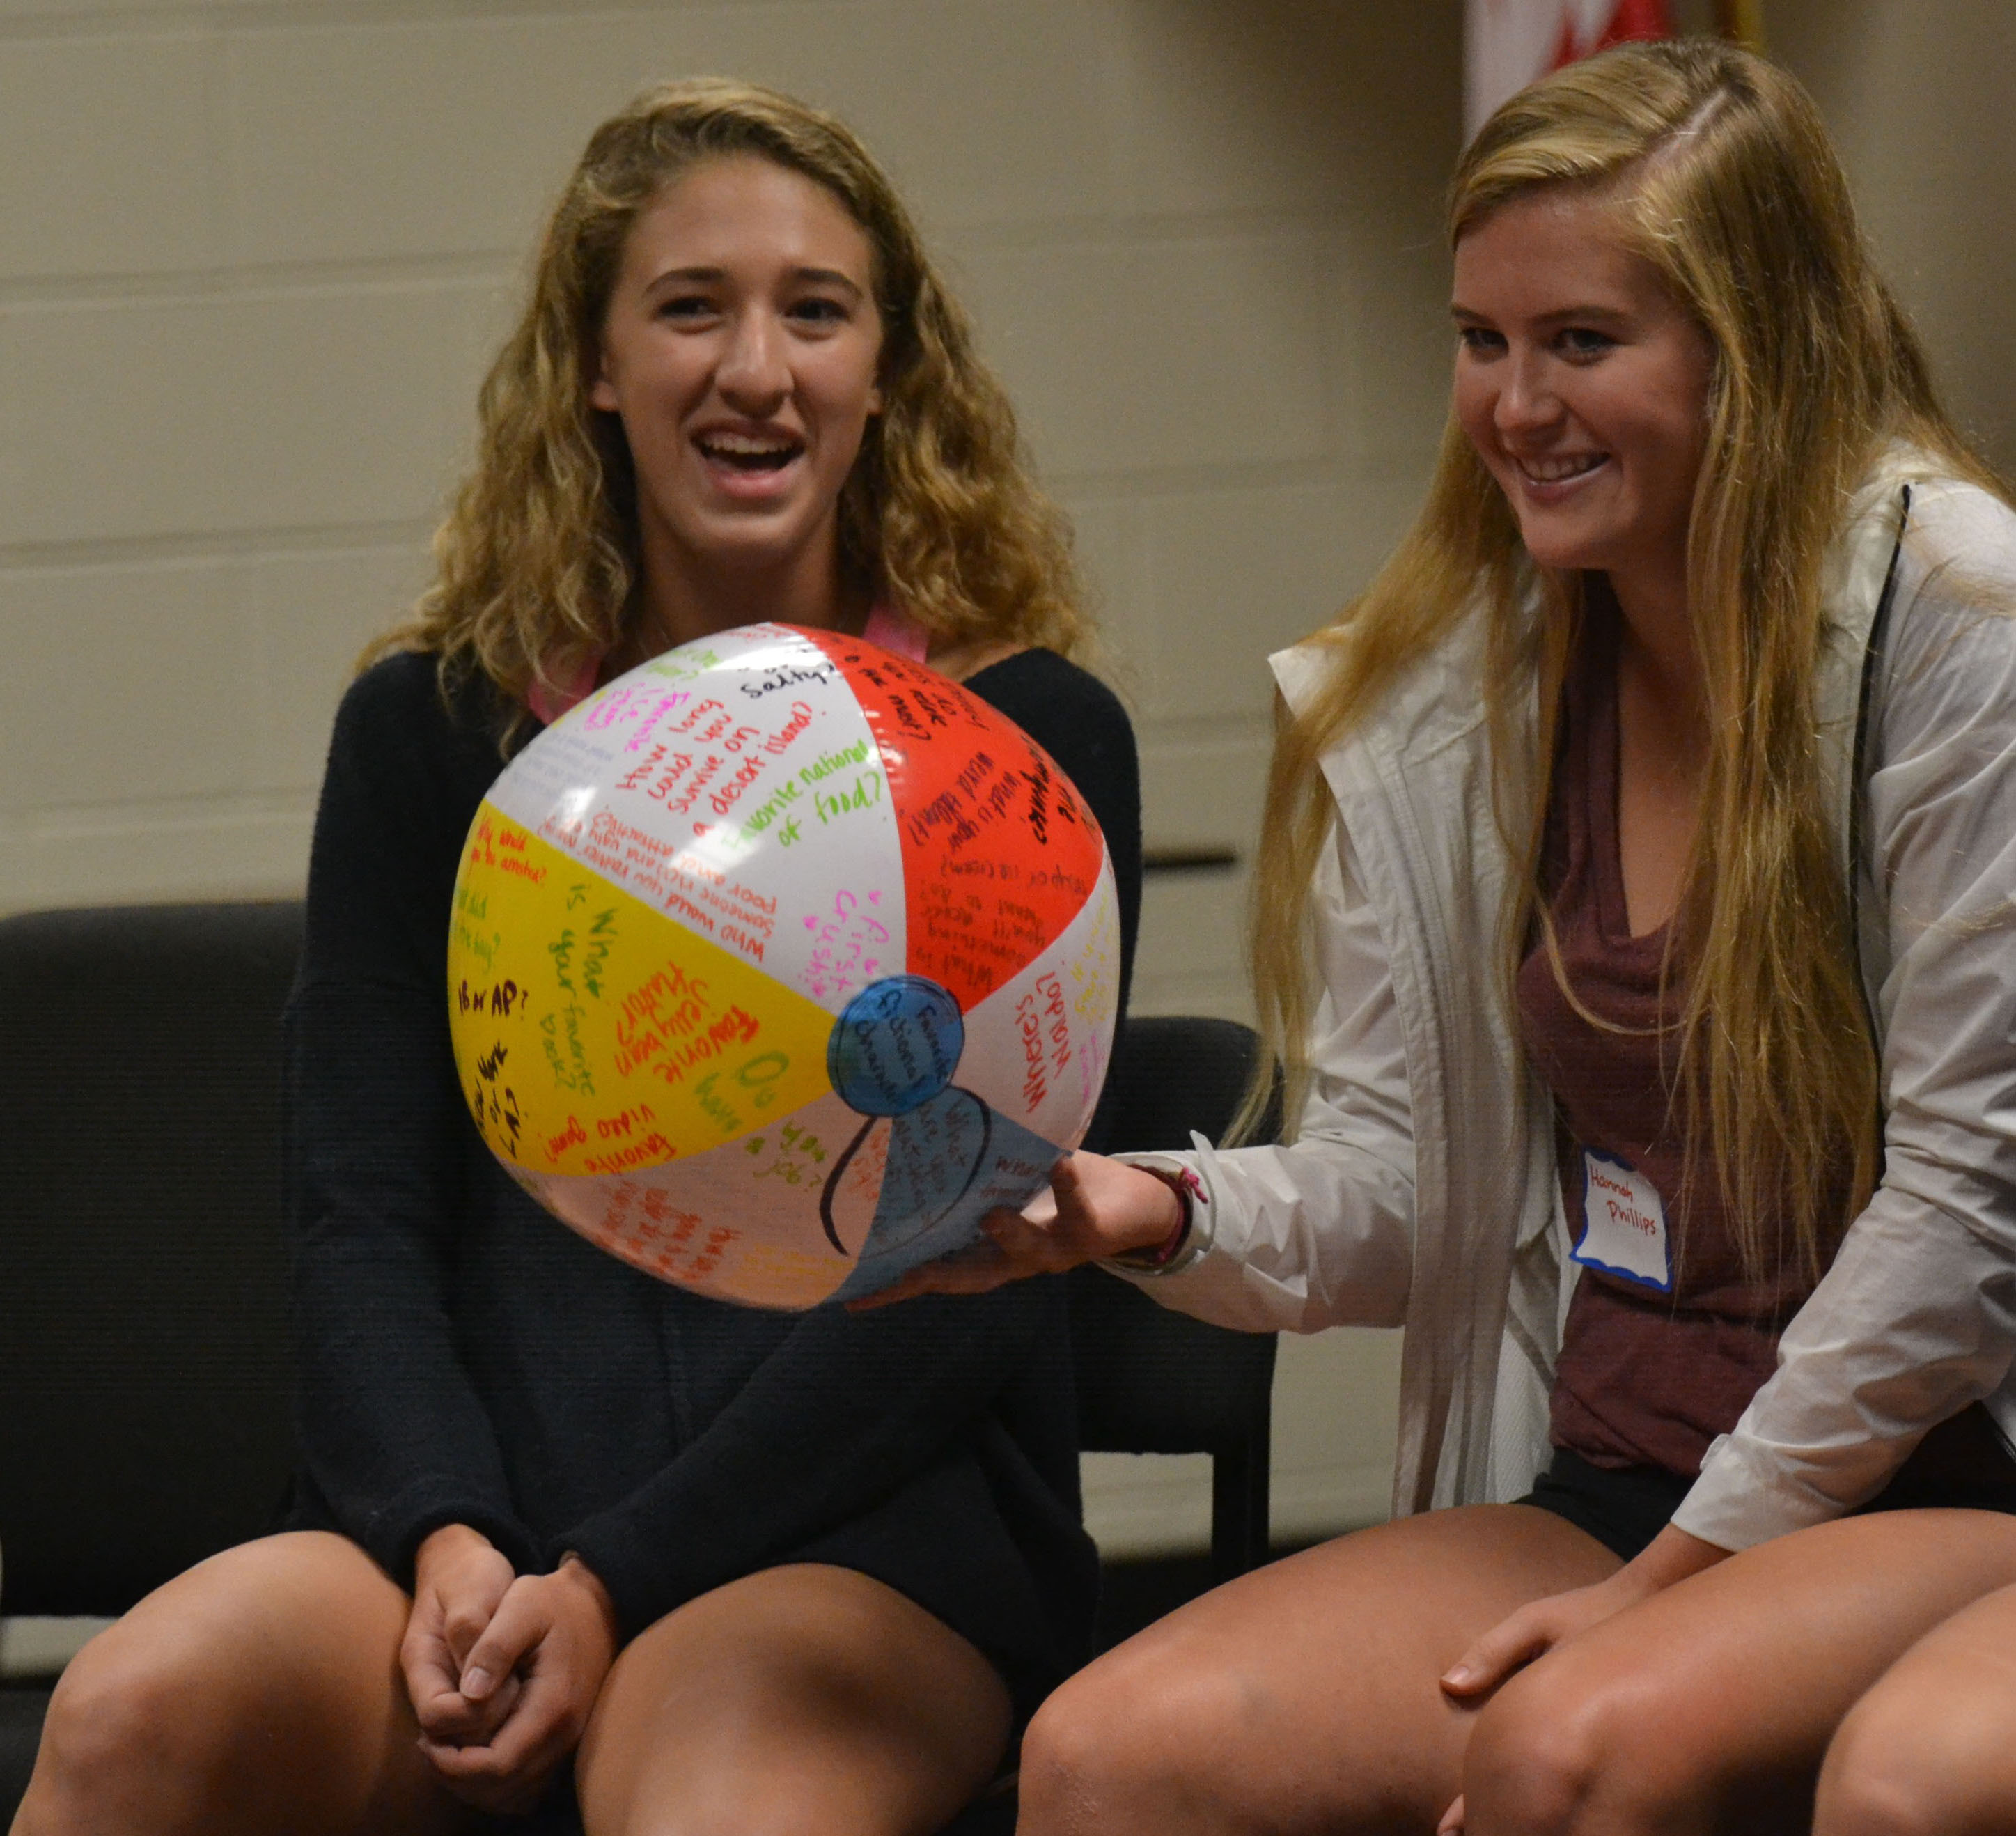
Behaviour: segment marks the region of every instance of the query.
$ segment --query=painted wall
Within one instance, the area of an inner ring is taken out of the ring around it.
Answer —
[[[1928,0],[1906,7],[1888,0],[1766,0],[1772,48],[1811,88],[1838,142],[1868,232],[1889,277],[1928,343],[1949,406],[2005,471],[2016,470],[2016,239],[2011,233],[2016,168],[2016,9],[2005,0]]]

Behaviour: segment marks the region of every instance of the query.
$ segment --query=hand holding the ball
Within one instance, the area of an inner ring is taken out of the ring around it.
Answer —
[[[1168,1183],[1127,1162],[1079,1151],[1060,1158],[1053,1169],[1049,1188],[1019,1211],[997,1208],[982,1221],[988,1240],[959,1254],[920,1266],[877,1294],[848,1303],[856,1312],[927,1293],[971,1294],[987,1291],[1010,1281],[1161,1245],[1183,1220],[1181,1202]]]

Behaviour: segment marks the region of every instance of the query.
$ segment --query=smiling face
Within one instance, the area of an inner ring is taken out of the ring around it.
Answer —
[[[1528,552],[1550,568],[1604,570],[1626,610],[1640,594],[1684,602],[1687,527],[1705,439],[1713,348],[1649,264],[1625,243],[1614,206],[1587,196],[1552,190],[1505,203],[1464,235],[1456,246],[1453,309],[1460,332],[1453,399],[1460,423],[1512,505]]]
[[[829,625],[838,611],[837,502],[870,416],[881,407],[877,368],[882,343],[869,238],[835,195],[800,173],[753,155],[708,159],[677,178],[634,220],[608,304],[590,401],[620,418],[635,465],[646,590],[675,641],[765,616]]]

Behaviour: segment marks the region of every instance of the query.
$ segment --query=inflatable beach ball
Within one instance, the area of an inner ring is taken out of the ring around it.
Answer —
[[[668,652],[593,693],[535,739],[503,772],[479,808],[459,862],[449,946],[450,1022],[459,1075],[484,1139],[517,1181],[554,1215],[599,1246],[667,1280],[737,1302],[792,1309],[874,1291],[916,1264],[972,1243],[989,1208],[1023,1204],[1089,1125],[1111,1054],[1119,965],[1118,905],[1103,837],[1075,787],[1017,725],[941,675],[858,639],[757,625]]]

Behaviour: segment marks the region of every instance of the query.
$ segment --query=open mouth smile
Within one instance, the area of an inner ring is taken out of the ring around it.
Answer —
[[[1595,472],[1608,463],[1608,455],[1599,452],[1550,457],[1515,457],[1514,462],[1526,485],[1543,489],[1571,484]]]
[[[711,463],[743,475],[760,475],[779,472],[805,450],[802,441],[785,435],[752,435],[727,431],[715,431],[697,435],[693,442],[701,454]]]

